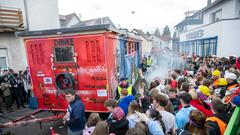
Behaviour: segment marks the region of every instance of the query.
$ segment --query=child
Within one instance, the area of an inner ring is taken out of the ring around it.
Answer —
[[[91,113],[89,117],[84,130],[83,131],[83,135],[91,135],[92,134],[94,130],[96,125],[101,119],[98,113]]]

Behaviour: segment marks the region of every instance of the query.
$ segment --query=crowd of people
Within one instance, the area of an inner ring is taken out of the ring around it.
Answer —
[[[122,78],[118,88],[116,90],[116,99],[106,100],[104,104],[107,109],[110,113],[109,117],[105,120],[101,120],[99,113],[91,113],[87,121],[84,116],[84,107],[80,100],[78,104],[73,98],[70,102],[68,112],[64,118],[69,128],[69,135],[81,134],[86,135],[188,135],[192,134],[197,135],[223,135],[229,122],[233,112],[236,106],[240,106],[240,89],[239,85],[240,73],[240,57],[235,59],[219,58],[214,56],[202,57],[193,55],[192,57],[186,57],[186,61],[183,70],[176,69],[169,72],[166,78],[152,80],[147,87],[145,83],[141,83],[139,89],[135,89],[128,83],[126,78]],[[83,112],[76,111],[75,108],[78,106]],[[75,125],[73,123],[82,123]]]
[[[0,81],[0,113],[5,113],[18,110],[22,108],[25,108],[25,106],[28,102],[29,96],[30,98],[31,88],[31,83],[28,70],[27,68],[25,71],[20,71],[17,73],[15,72],[11,69],[8,70],[4,70],[1,72]]]

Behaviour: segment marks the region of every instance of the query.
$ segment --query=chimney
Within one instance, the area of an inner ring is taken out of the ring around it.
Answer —
[[[210,0],[207,1],[207,6],[209,6],[210,5],[212,1]]]

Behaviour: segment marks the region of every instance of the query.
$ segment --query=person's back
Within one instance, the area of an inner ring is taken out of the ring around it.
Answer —
[[[128,108],[130,104],[131,101],[134,100],[134,96],[130,95],[128,96],[126,96],[120,99],[119,100],[118,106],[122,108],[125,114],[128,114]]]
[[[111,121],[107,124],[109,124],[109,133],[113,133],[117,135],[124,135],[127,131],[129,128],[129,123],[125,116],[123,115],[125,115],[123,110],[119,107],[115,107],[113,113],[113,121]]]
[[[165,133],[171,132],[171,130],[176,128],[175,118],[173,114],[166,111],[159,111],[160,115],[161,113],[163,123],[164,123],[166,129]]]
[[[180,94],[180,101],[183,107],[176,113],[176,120],[177,128],[184,129],[185,126],[189,120],[188,117],[191,111],[192,110],[196,109],[194,107],[190,105],[190,102],[192,99],[191,95],[188,93],[184,93],[186,92]]]
[[[227,106],[226,105],[222,103],[221,99],[215,98],[212,101],[212,107],[214,114],[214,115],[206,119],[206,124],[208,128],[207,132],[212,135],[223,135],[226,129],[228,123],[230,119],[230,115],[229,117],[225,112]]]

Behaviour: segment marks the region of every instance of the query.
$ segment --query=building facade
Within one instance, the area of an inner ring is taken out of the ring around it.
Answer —
[[[147,58],[148,54],[149,56],[153,45],[153,42],[149,36],[145,34],[142,30],[138,29],[134,29],[132,32],[140,36],[140,40],[143,42],[141,42],[142,46],[142,56],[146,56]]]
[[[58,4],[57,0],[16,0],[12,1],[6,0],[0,0],[0,12],[3,14],[0,14],[0,65],[1,69],[6,69],[10,68],[16,71],[23,70],[27,67],[26,55],[25,50],[23,38],[15,36],[15,32],[20,31],[33,31],[38,30],[53,29],[60,28],[60,24],[58,10]]]
[[[194,53],[200,56],[216,55],[220,57],[239,56],[240,52],[239,38],[240,30],[240,0],[216,0],[212,2],[208,0],[208,5],[204,8],[198,11],[192,13],[192,15],[187,16],[184,20],[175,26],[176,32],[176,39],[178,39],[178,42],[174,44],[179,52],[188,55],[190,55]]]

